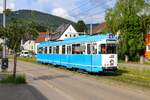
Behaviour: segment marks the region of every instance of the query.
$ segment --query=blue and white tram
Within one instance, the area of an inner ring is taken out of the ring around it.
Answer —
[[[115,36],[111,34],[103,34],[99,35],[86,35],[72,38],[66,39],[62,41],[53,41],[41,42],[38,46],[38,53],[36,56],[38,62],[64,66],[68,68],[75,68],[84,70],[90,72],[96,72],[113,71],[117,70],[117,58],[116,49],[117,40]]]

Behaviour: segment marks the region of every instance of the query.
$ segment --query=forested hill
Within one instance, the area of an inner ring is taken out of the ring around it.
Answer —
[[[68,23],[73,24],[75,23],[71,21],[63,18],[59,17],[49,14],[48,14],[42,12],[30,10],[20,10],[12,12],[11,13],[11,14],[7,16],[7,22],[8,24],[11,20],[9,19],[15,18],[19,19],[23,19],[24,21],[28,20],[29,22],[30,20],[34,21],[39,24],[46,27],[51,27],[55,28],[59,26],[64,23]],[[0,14],[0,25],[2,25],[2,19],[3,17],[2,16],[4,15]]]

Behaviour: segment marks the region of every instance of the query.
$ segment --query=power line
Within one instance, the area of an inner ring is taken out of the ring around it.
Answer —
[[[104,1],[102,6],[101,6],[98,4],[92,8],[86,9],[86,11],[83,11],[85,12],[83,13],[88,12],[96,8],[100,7],[104,7],[105,2]],[[77,14],[72,16],[75,17],[81,14]],[[113,0],[109,0],[111,1]]]
[[[77,10],[79,8],[83,7],[88,4],[90,3],[89,0],[88,1],[83,3],[77,7],[74,8],[68,11],[71,12]]]
[[[106,10],[102,10],[91,14],[89,14],[86,16],[81,19],[85,18],[88,18],[94,16],[96,14],[98,14],[104,12]]]
[[[82,18],[80,19],[84,19],[83,20],[92,18],[92,17],[97,15],[95,14],[105,13],[104,10],[105,12],[106,8],[110,8],[104,5],[100,6],[104,8],[104,9],[100,11],[94,13],[90,13],[86,16],[85,16]],[[97,6],[92,9],[88,11],[90,11],[96,8],[97,8]],[[105,18],[104,17],[106,16],[103,16],[99,18]],[[94,18],[94,19],[98,19],[98,18]],[[111,0],[111,1],[112,1],[113,0]]]

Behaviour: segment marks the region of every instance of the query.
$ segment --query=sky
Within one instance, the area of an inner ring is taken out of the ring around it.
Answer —
[[[7,0],[7,8],[9,8],[13,10],[14,11],[24,9],[29,9],[40,11],[47,13],[67,19],[77,22],[79,20],[83,20],[87,23],[97,23],[104,22],[105,13],[106,9],[111,8],[115,5],[116,0]],[[3,10],[3,0],[0,0],[0,12],[4,11]]]

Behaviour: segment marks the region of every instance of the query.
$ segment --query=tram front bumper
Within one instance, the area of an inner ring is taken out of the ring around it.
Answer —
[[[103,71],[106,72],[117,71],[119,69],[116,67],[102,67]]]

